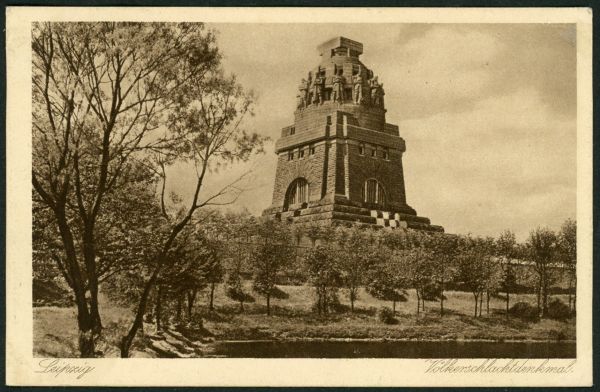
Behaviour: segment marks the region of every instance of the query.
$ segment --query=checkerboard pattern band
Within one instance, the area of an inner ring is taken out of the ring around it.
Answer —
[[[370,212],[372,217],[376,218],[377,225],[394,229],[397,228],[407,228],[407,222],[400,220],[400,217],[398,213],[392,214],[389,212],[385,211],[371,210]]]

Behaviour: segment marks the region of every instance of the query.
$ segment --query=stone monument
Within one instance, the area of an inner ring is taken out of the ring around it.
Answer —
[[[322,62],[301,81],[294,124],[283,128],[275,148],[278,158],[272,204],[263,214],[298,224],[338,224],[359,223],[394,228],[408,228],[433,231],[444,231],[441,226],[431,225],[429,219],[417,215],[416,211],[407,204],[403,172],[402,157],[406,149],[404,139],[400,138],[398,126],[386,123],[383,86],[375,75],[358,59],[363,51],[363,44],[344,37],[337,37],[318,46]]]

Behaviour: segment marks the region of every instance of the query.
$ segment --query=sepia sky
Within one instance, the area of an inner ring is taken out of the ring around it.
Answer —
[[[512,229],[522,241],[535,226],[548,226],[556,230],[565,219],[576,217],[576,34],[574,25],[522,24],[459,24],[210,24],[218,33],[218,44],[224,56],[223,63],[226,71],[236,74],[240,83],[258,95],[255,116],[246,120],[246,128],[271,137],[265,153],[246,164],[235,166],[212,178],[208,191],[252,168],[251,188],[231,208],[246,208],[257,214],[270,205],[276,162],[273,145],[282,127],[292,124],[299,80],[320,61],[315,47],[328,39],[341,35],[363,43],[365,49],[360,61],[375,72],[384,86],[388,122],[398,124],[407,147],[403,162],[408,205],[452,233],[495,235],[505,229]],[[176,167],[171,188],[182,195],[191,192],[188,168]]]

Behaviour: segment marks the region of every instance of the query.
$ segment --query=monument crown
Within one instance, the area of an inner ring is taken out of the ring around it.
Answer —
[[[328,55],[329,57],[333,57],[335,55],[345,55],[351,57],[357,57],[363,53],[363,44],[359,42],[349,39],[345,37],[340,36],[331,39],[323,43],[317,47],[320,56]]]

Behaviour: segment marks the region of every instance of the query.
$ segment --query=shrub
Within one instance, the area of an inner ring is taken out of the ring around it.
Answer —
[[[385,307],[380,308],[378,312],[377,316],[379,320],[380,321],[386,324],[395,324],[397,321],[394,316],[394,314],[391,308],[387,307],[383,306]]]
[[[33,306],[45,306],[68,307],[73,306],[74,302],[74,298],[69,291],[65,289],[62,285],[53,280],[42,280],[35,278],[33,280],[32,292],[33,296]]]
[[[563,331],[558,330],[554,329],[552,329],[548,331],[548,334],[549,338],[558,341],[562,341],[567,339],[567,334]]]
[[[422,294],[424,300],[429,301],[436,302],[440,300],[441,299],[447,300],[446,296],[442,294],[441,286],[440,286],[436,284],[429,284],[424,287],[424,289]]]
[[[235,301],[248,303],[251,302],[255,302],[255,298],[239,289],[235,287],[228,287],[226,291],[226,295],[231,299]]]
[[[537,307],[535,307],[526,302],[517,302],[510,308],[509,313],[511,315],[522,319],[528,321],[537,321],[539,317]]]
[[[313,312],[319,312],[319,305],[324,313],[340,313],[345,312],[349,310],[348,306],[340,303],[337,291],[337,289],[329,289],[322,299],[325,299],[327,302],[326,306],[319,304],[319,298],[316,299],[311,308]]]
[[[555,298],[550,301],[548,305],[547,316],[549,318],[557,320],[566,320],[571,316],[571,312],[568,306],[558,298]]]

